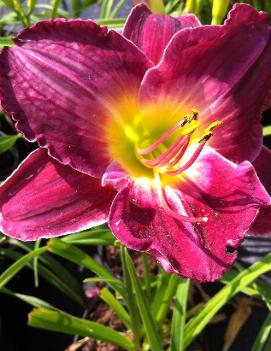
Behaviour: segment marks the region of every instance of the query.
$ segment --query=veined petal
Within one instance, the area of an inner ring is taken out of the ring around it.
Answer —
[[[271,193],[271,151],[267,148],[263,146],[260,154],[257,158],[253,163],[253,164],[262,183],[270,195]],[[257,235],[264,235],[271,234],[271,206],[261,209],[252,226],[249,231],[250,234]]]
[[[163,59],[159,65],[149,70],[145,76],[140,93],[142,105],[149,104],[151,100],[155,104],[159,101],[168,100],[180,105],[180,110],[186,109],[188,114],[192,107],[198,109],[203,129],[215,120],[223,120],[223,126],[215,131],[214,136],[208,143],[226,157],[238,163],[247,160],[253,161],[259,154],[262,142],[262,129],[259,123],[261,108],[266,102],[266,96],[270,97],[271,81],[271,68],[270,64],[271,50],[270,28],[267,23],[268,16],[245,4],[238,4],[233,7],[225,24],[221,26],[204,26],[196,28],[187,28],[175,34],[165,51]]]
[[[196,27],[200,26],[199,20],[193,15],[186,15],[175,18],[170,16],[155,14],[153,14],[146,5],[143,3],[133,8],[126,22],[123,33],[124,36],[133,42],[151,59],[154,64],[158,63],[163,55],[163,51],[174,34],[184,28],[189,27]]]
[[[0,91],[2,107],[17,121],[17,129],[23,133],[28,140],[38,142],[40,146],[48,148],[50,154],[64,164],[68,164],[78,170],[90,175],[100,177],[110,162],[110,158],[107,152],[104,130],[107,118],[113,118],[121,113],[116,106],[124,96],[136,100],[138,89],[143,76],[150,64],[147,58],[130,42],[118,33],[99,26],[94,22],[89,20],[58,20],[45,20],[30,28],[23,30],[15,40],[15,46],[11,48],[5,48],[1,54],[0,63]]]
[[[62,165],[57,161],[48,156],[47,150],[39,149],[29,155],[29,156],[0,188],[0,228],[3,233],[21,240],[36,240],[42,237],[49,237],[61,235],[86,229],[106,222],[112,200],[115,195],[115,191],[111,188],[102,188],[98,179],[83,174],[75,170],[69,166]]]
[[[239,247],[245,233],[257,214],[259,207],[270,203],[270,198],[262,186],[253,167],[247,162],[237,165],[229,161],[207,147],[198,160],[174,188],[168,186],[164,190],[164,196],[170,209],[176,214],[199,218],[204,216],[209,220],[196,223],[179,220],[163,207],[159,199],[157,189],[152,185],[144,180],[131,183],[118,194],[114,200],[110,211],[109,224],[115,236],[125,245],[134,250],[146,251],[154,255],[168,272],[176,272],[184,277],[194,278],[199,281],[212,281],[221,277],[224,272],[230,268],[237,256],[236,250],[233,252],[227,249]]]

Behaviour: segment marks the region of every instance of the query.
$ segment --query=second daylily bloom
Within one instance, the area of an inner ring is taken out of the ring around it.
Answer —
[[[132,9],[122,35],[100,27],[92,21],[72,20],[43,21],[19,34],[13,48],[5,48],[1,54],[0,83],[2,108],[15,119],[17,128],[29,141],[37,141],[40,147],[29,156],[0,189],[1,230],[8,235],[23,240],[35,240],[41,237],[51,237],[85,229],[107,221],[115,236],[129,248],[148,252],[157,258],[166,271],[203,281],[215,280],[230,268],[237,256],[236,250],[261,207],[270,205],[270,198],[250,162],[261,168],[261,158],[255,161],[260,153],[262,144],[262,130],[259,122],[261,110],[265,104],[271,85],[270,56],[271,52],[270,33],[267,16],[246,5],[236,5],[223,26],[202,26],[194,16],[189,15],[178,18],[152,14],[144,4]]]

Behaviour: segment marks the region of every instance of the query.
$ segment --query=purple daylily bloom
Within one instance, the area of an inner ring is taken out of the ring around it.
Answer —
[[[107,221],[114,234],[123,244],[132,249],[149,252],[162,264],[166,271],[203,281],[214,281],[230,268],[237,256],[236,249],[260,211],[252,229],[255,233],[268,231],[269,217],[270,207],[270,179],[264,171],[265,164],[270,172],[270,152],[262,147],[262,129],[259,122],[261,111],[268,102],[271,86],[271,41],[267,15],[243,4],[235,5],[223,26],[202,26],[193,15],[176,18],[153,14],[142,4],[133,9],[127,21],[122,35],[99,26],[92,21],[76,20],[47,20],[22,31],[14,41],[15,47],[4,49],[1,54],[0,89],[2,108],[16,120],[16,127],[30,141],[37,141],[40,148],[32,153],[0,188],[0,228],[7,235],[23,240],[35,240],[42,237],[51,237],[82,230]],[[258,172],[261,183],[252,164]]]

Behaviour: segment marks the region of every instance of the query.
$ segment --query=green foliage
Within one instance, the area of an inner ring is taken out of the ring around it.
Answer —
[[[21,136],[20,134],[16,134],[18,135],[1,136],[0,137],[0,154],[2,154],[6,152],[13,147],[16,142]]]

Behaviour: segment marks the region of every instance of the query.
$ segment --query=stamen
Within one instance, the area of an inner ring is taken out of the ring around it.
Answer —
[[[169,162],[170,167],[173,167],[180,161],[188,147],[191,137],[190,137],[186,140],[185,144],[181,150],[172,161]]]
[[[193,165],[194,162],[196,161],[204,147],[208,139],[206,137],[206,139],[200,142],[194,153],[191,157],[186,163],[175,170],[164,171],[165,174],[172,176],[180,174],[186,170]]]
[[[184,137],[186,138],[180,137],[179,137],[177,141],[172,145],[164,152],[159,156],[152,160],[145,159],[144,157],[141,157],[140,160],[143,164],[150,168],[157,167],[162,167],[166,165],[171,160],[176,156],[176,151],[181,150],[185,151],[184,148],[186,149],[191,137],[189,136]]]
[[[199,139],[199,144],[194,153],[186,163],[175,170],[167,170],[163,172],[168,175],[173,176],[180,174],[186,170],[193,165],[194,162],[196,161],[204,147],[207,142],[213,134],[212,131],[218,126],[222,124],[222,122],[218,120],[209,125],[204,131],[204,132],[203,136]]]
[[[213,130],[223,122],[217,120],[211,123],[204,131],[202,136],[198,140],[199,144],[192,155],[183,165],[180,165],[182,158],[186,153],[190,143],[192,135],[201,125],[198,119],[198,112],[196,109],[192,109],[190,114],[184,116],[182,120],[167,131],[157,140],[152,144],[145,148],[140,148],[136,142],[135,147],[135,151],[138,158],[143,165],[149,168],[153,168],[159,173],[174,176],[178,175],[187,170],[196,161],[207,142],[213,134]],[[167,147],[167,143],[163,144],[177,129],[182,128],[180,134],[175,142],[171,146]],[[161,144],[166,150],[162,152],[159,147]],[[161,204],[163,201],[163,197],[161,194]],[[168,207],[167,205],[167,210],[171,211]],[[149,139],[148,137],[144,140]]]
[[[184,117],[184,119],[183,120],[174,126],[170,129],[160,138],[151,145],[149,147],[141,149],[142,148],[138,148],[137,151],[140,155],[143,155],[151,153],[153,151],[160,145],[171,135],[184,123],[186,124],[187,122]]]

